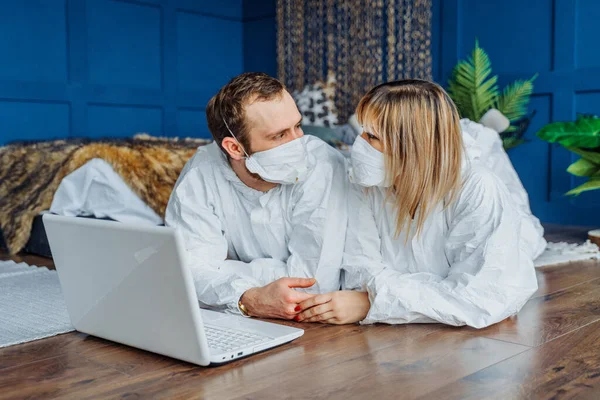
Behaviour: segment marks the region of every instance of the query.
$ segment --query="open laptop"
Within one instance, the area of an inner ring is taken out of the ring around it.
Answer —
[[[179,234],[171,228],[140,226],[100,220],[59,216],[46,214],[43,220],[71,321],[77,330],[88,334],[200,365],[221,364],[289,342],[303,335],[303,330],[248,318],[200,309],[191,273],[186,265],[186,255]]]

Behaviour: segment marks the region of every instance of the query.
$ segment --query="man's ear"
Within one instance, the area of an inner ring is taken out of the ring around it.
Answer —
[[[241,160],[245,157],[244,148],[240,145],[238,141],[231,137],[227,137],[223,139],[222,144],[223,149],[227,152],[232,159],[237,160]]]

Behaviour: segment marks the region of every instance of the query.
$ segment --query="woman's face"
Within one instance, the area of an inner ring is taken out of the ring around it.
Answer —
[[[377,136],[376,134],[369,132],[363,132],[361,136],[364,139],[374,148],[380,152],[383,152],[383,144]]]

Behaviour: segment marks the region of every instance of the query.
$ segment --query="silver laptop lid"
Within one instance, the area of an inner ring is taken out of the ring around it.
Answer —
[[[190,272],[185,266],[185,256],[179,236],[175,230],[165,227],[143,226],[81,218],[67,217],[45,214],[43,220],[71,321],[78,331],[201,365],[209,365],[209,352],[193,282]]]

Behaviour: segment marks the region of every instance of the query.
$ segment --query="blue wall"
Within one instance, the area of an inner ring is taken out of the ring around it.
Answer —
[[[217,1],[170,0],[3,0],[0,7],[0,144],[15,140],[23,140],[74,137],[130,136],[138,131],[155,135],[209,137],[204,108],[210,97],[232,77],[246,70],[262,70],[275,74],[275,8],[273,0],[264,1],[221,0]]]
[[[566,198],[563,193],[583,182],[564,171],[577,157],[559,146],[546,143],[536,138],[535,133],[547,122],[573,120],[578,112],[600,114],[600,47],[598,26],[600,19],[600,0],[502,0],[492,1],[470,0],[434,0],[433,40],[434,78],[445,85],[454,65],[471,52],[476,36],[490,56],[494,73],[498,74],[501,87],[515,79],[531,77],[537,71],[540,75],[535,82],[535,93],[529,107],[538,111],[526,136],[531,141],[508,152],[529,194],[533,210],[543,221],[565,224],[600,225],[600,192],[589,192],[575,198]]]
[[[244,67],[245,71],[261,71],[275,77],[277,76],[276,43],[276,22],[275,18],[276,8],[275,0],[244,0],[244,20],[243,37],[244,59]]]

